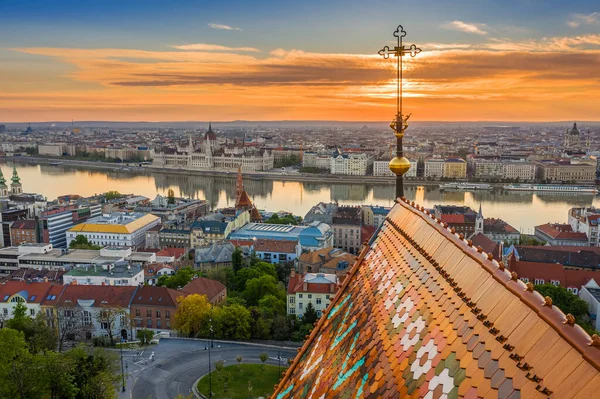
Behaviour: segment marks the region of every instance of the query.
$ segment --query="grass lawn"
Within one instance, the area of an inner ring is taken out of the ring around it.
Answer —
[[[225,367],[220,371],[212,371],[212,386],[213,398],[248,399],[246,398],[268,397],[272,394],[274,385],[279,382],[278,366],[255,364],[238,364]],[[197,389],[207,398],[209,391],[209,376],[207,375],[198,382]],[[285,369],[282,365],[281,369],[282,375]]]

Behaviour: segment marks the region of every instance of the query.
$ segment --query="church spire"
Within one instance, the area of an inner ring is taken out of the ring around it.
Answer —
[[[243,184],[243,180],[241,166],[239,166],[238,169],[238,173],[236,185],[236,205],[238,204],[244,190]]]
[[[6,181],[4,177],[1,168],[0,170],[0,187],[6,187]]]
[[[17,172],[16,167],[17,166],[13,166],[13,173],[11,181],[12,181],[12,184],[20,184],[20,179]]]

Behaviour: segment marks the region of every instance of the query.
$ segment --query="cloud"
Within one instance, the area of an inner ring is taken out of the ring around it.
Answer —
[[[458,30],[463,32],[475,34],[480,35],[486,35],[489,33],[481,28],[486,26],[484,24],[480,24],[468,23],[456,20],[446,24],[442,26],[447,29]]]
[[[214,29],[222,30],[237,31],[242,31],[242,29],[240,28],[234,27],[227,25],[223,24],[209,23],[208,26]]]
[[[177,45],[172,47],[180,50],[193,51],[224,51],[233,52],[237,51],[244,52],[259,52],[258,48],[248,47],[229,47],[220,45],[197,43],[198,44]]]
[[[571,14],[569,19],[566,24],[573,28],[577,28],[583,25],[600,24],[600,12],[595,12],[588,14],[579,14],[577,13]]]

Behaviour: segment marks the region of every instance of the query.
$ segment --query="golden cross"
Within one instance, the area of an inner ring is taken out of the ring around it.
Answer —
[[[391,48],[387,45],[377,52],[387,60],[392,54],[397,60],[397,107],[396,118],[390,125],[397,135],[402,133],[407,128],[407,121],[410,115],[404,118],[402,112],[402,60],[403,56],[408,55],[414,57],[421,52],[421,49],[414,44],[407,47],[403,45],[403,39],[406,35],[406,32],[400,24],[393,34],[397,39],[397,46]]]

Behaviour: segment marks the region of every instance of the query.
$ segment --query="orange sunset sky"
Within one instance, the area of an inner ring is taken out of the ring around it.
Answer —
[[[0,22],[9,33],[0,40],[0,123],[70,120],[150,121],[228,120],[334,120],[377,121],[390,119],[394,112],[394,61],[382,59],[376,52],[385,45],[393,46],[392,33],[400,22],[408,32],[405,44],[417,43],[424,51],[405,65],[405,112],[413,112],[412,120],[510,121],[600,120],[600,14],[593,9],[594,2],[574,2],[572,12],[519,14],[516,20],[503,21],[494,9],[460,9],[461,1],[448,12],[439,4],[407,2],[406,8],[417,15],[417,6],[428,9],[432,18],[387,16],[379,19],[378,13],[362,9],[362,2],[330,3],[308,2],[295,11],[273,2],[270,8],[232,8],[233,2],[227,2],[228,10],[207,1],[204,8],[177,8],[167,11],[154,2],[132,2],[130,11],[121,9],[118,2],[107,1],[101,11],[73,2],[57,2],[56,8],[49,7],[42,11],[11,2],[0,6]],[[379,6],[393,9],[398,3],[383,1]]]

